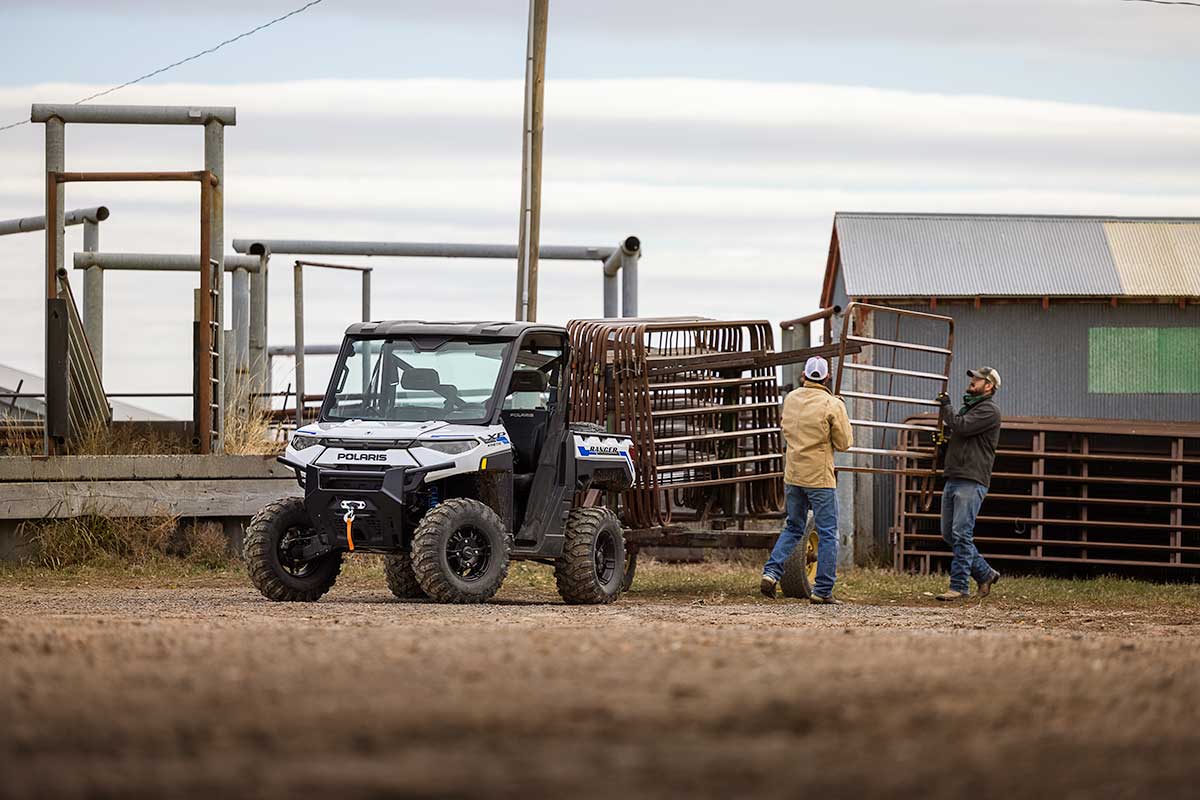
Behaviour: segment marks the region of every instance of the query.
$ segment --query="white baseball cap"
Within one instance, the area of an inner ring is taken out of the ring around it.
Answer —
[[[829,374],[829,365],[825,358],[814,356],[808,359],[804,368],[804,373],[805,377],[811,380],[820,382],[825,380]]]

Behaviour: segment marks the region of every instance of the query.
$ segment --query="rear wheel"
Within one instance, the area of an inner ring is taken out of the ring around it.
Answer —
[[[316,601],[333,586],[340,572],[342,557],[341,551],[335,551],[307,560],[300,560],[298,552],[313,533],[303,498],[293,497],[270,503],[254,516],[246,531],[243,552],[251,581],[266,598],[277,601]]]
[[[818,536],[811,513],[806,522],[805,533],[799,544],[785,563],[784,572],[779,582],[783,596],[793,598],[811,598],[817,570]]]
[[[416,578],[410,552],[404,552],[385,556],[384,567],[385,577],[389,588],[398,599],[421,599],[429,597]]]
[[[619,520],[610,510],[601,507],[573,508],[564,527],[565,541],[563,555],[555,564],[556,583],[561,597],[569,604],[604,604],[613,602],[621,592],[626,564],[624,536]]]
[[[498,515],[484,503],[472,499],[456,498],[444,501],[426,513],[414,533],[411,554],[414,575],[419,586],[430,598],[447,603],[479,603],[488,600],[497,592],[507,575],[511,548],[511,539]]]

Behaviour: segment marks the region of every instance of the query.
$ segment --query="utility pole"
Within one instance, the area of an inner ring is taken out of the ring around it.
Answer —
[[[548,0],[530,0],[526,61],[522,148],[521,207],[518,241],[517,287],[515,320],[520,321],[536,321],[537,312],[538,259],[540,236],[540,215],[545,64],[548,21]]]

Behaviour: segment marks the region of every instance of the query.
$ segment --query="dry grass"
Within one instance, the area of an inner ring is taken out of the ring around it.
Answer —
[[[0,455],[17,456],[41,455],[43,451],[43,437],[40,431],[35,432],[26,427],[27,423],[8,416],[0,419]]]
[[[21,523],[17,535],[27,541],[33,554],[24,568],[33,572],[69,574],[89,570],[115,576],[132,569],[140,575],[174,575],[182,566],[188,570],[224,570],[233,567],[235,556],[220,523],[201,521],[182,522],[172,517],[144,518],[112,518],[92,515],[75,518]]]
[[[235,565],[235,554],[221,524],[213,521],[194,521],[181,526],[177,552],[182,555],[188,565],[195,568],[211,570],[223,570]]]
[[[228,396],[238,399],[231,403],[233,409],[225,417],[225,453],[232,455],[273,455],[281,453],[286,441],[280,441],[274,436],[271,423],[269,397],[256,401],[249,399],[254,389],[248,377],[235,379]]]
[[[111,426],[96,422],[83,431],[81,435],[70,443],[70,455],[137,455],[186,454],[191,452],[190,443],[176,437],[130,425],[121,425]]]
[[[144,565],[166,556],[177,524],[175,518],[120,519],[97,516],[84,516],[75,518],[21,523],[18,529],[18,537],[26,538],[33,547],[36,561],[41,567],[56,570],[88,564],[98,564],[117,568],[128,565]]]
[[[41,539],[50,543],[58,558],[22,566],[0,565],[0,579],[30,586],[58,585],[121,586],[178,586],[250,588],[240,558],[232,553],[218,527],[210,524],[171,539],[165,549],[154,529],[120,528],[133,541],[114,544],[110,519],[95,529],[80,534],[77,522]],[[1200,587],[1194,584],[1164,584],[1109,576],[1086,579],[1006,576],[987,600],[972,599],[961,605],[1047,612],[1117,611],[1142,614],[1200,616]],[[804,602],[780,599],[769,602],[757,593],[763,554],[755,552],[722,554],[702,564],[667,564],[644,559],[639,562],[633,588],[621,602],[720,605],[749,605]],[[946,576],[919,576],[872,568],[858,568],[839,577],[836,594],[854,603],[881,606],[936,605],[931,595],[947,588]],[[512,563],[501,597],[558,603],[552,567],[525,561]],[[338,584],[340,588],[366,589],[388,595],[380,555],[355,554],[346,558]],[[76,538],[63,542],[64,535],[73,530]],[[93,556],[80,559],[85,549]]]

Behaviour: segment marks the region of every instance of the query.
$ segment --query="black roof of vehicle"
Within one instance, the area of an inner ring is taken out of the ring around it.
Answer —
[[[465,337],[492,337],[504,339],[515,339],[529,331],[565,334],[564,327],[532,322],[387,320],[355,323],[347,328],[346,335],[363,336],[394,336],[411,335]]]

